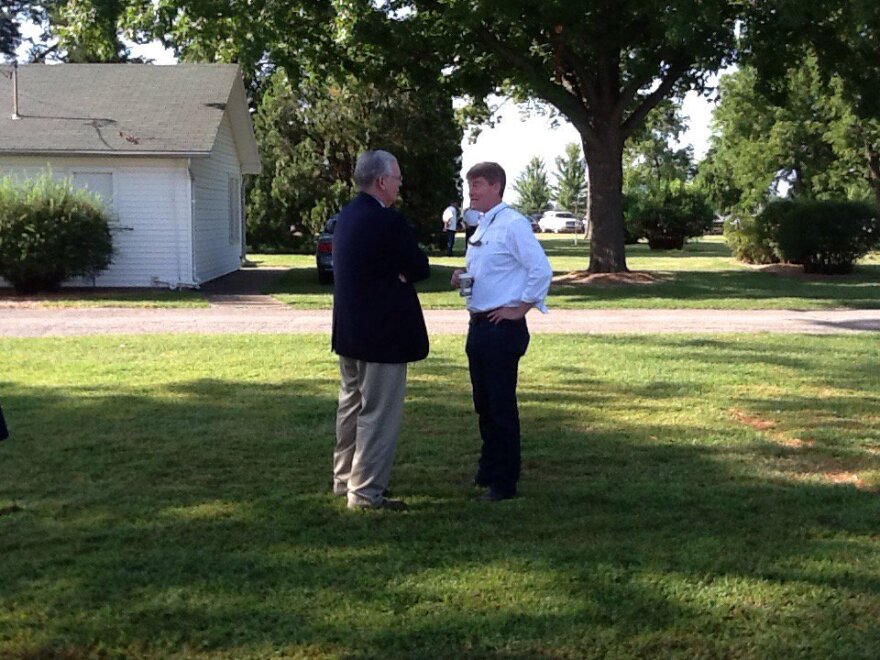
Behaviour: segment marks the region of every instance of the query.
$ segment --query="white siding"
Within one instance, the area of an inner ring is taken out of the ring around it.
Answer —
[[[76,173],[108,173],[112,174],[113,196],[112,207],[118,226],[114,234],[114,259],[109,268],[92,280],[67,282],[68,286],[150,287],[194,284],[192,266],[189,178],[186,159],[88,157],[59,157],[43,158],[19,156],[0,156],[0,174],[24,178],[33,176],[49,167],[57,178],[72,176]]]
[[[224,116],[210,158],[192,160],[193,184],[193,250],[196,278],[200,283],[237,270],[241,266],[242,244],[240,225],[242,213],[230,209],[231,203],[230,187],[234,187],[234,193],[240,210],[241,198],[241,170],[228,116]],[[240,226],[231,231],[231,222]]]

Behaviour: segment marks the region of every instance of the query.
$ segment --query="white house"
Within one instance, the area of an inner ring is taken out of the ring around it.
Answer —
[[[166,66],[135,64],[21,65],[14,77],[9,66],[0,70],[0,91],[0,176],[30,177],[50,167],[54,177],[65,177],[101,196],[114,216],[114,259],[109,268],[88,282],[73,281],[66,284],[118,287],[192,287],[238,269],[245,253],[242,175],[260,173],[260,162],[240,71],[236,64],[181,64]]]

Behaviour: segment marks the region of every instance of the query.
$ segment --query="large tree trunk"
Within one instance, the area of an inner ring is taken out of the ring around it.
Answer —
[[[589,273],[611,273],[627,271],[625,250],[622,189],[623,176],[622,167],[623,139],[617,127],[606,125],[594,139],[584,139],[584,149],[589,171],[589,212],[592,229]]]

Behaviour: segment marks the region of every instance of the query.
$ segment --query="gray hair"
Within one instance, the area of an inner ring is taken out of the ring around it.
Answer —
[[[354,180],[357,186],[361,190],[368,190],[379,177],[392,175],[392,164],[398,161],[390,152],[383,150],[375,150],[361,153],[357,160],[354,175]]]

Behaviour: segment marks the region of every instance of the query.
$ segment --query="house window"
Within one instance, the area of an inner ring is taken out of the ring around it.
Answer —
[[[229,202],[229,244],[234,245],[241,242],[241,208],[240,181],[238,177],[230,176],[228,180]]]
[[[106,172],[78,172],[74,171],[72,176],[75,187],[87,190],[92,194],[98,196],[105,205],[108,211],[113,209],[113,178],[112,173]]]

